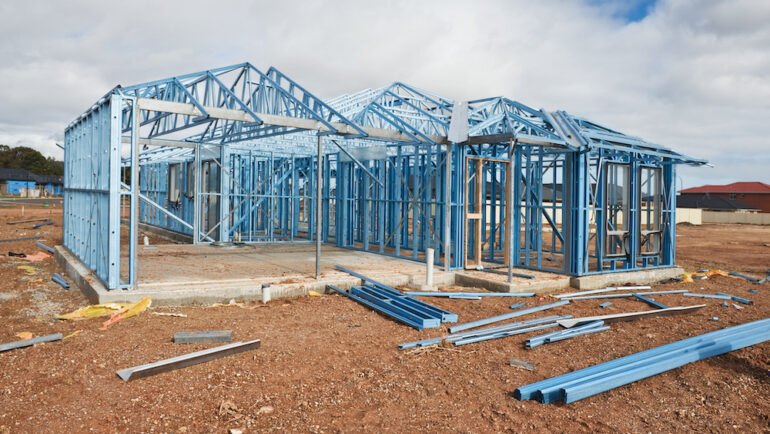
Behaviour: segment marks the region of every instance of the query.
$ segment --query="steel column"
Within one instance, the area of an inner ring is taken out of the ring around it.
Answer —
[[[322,136],[318,134],[317,139],[316,184],[316,202],[315,206],[316,216],[316,229],[315,233],[316,241],[316,258],[315,275],[316,279],[320,279],[321,275],[320,268],[322,237],[322,192],[323,178],[322,174],[323,164],[323,157]]]

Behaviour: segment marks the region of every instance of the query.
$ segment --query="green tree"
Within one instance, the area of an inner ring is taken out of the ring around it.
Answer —
[[[50,157],[46,158],[41,153],[34,149],[22,146],[12,148],[6,145],[0,145],[0,168],[12,168],[25,169],[31,172],[42,175],[46,175],[63,176],[63,163]]]

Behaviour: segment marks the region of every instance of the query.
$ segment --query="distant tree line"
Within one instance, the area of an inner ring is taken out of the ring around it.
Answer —
[[[10,147],[6,145],[0,145],[0,168],[4,168],[25,169],[35,174],[61,176],[63,175],[63,162],[50,157],[46,158],[41,153],[34,149],[27,147]]]

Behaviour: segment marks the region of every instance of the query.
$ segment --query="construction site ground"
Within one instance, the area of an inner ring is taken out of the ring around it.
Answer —
[[[607,432],[714,431],[768,432],[770,425],[770,343],[761,344],[695,363],[567,405],[517,401],[511,394],[520,386],[706,332],[770,317],[770,282],[760,286],[742,279],[719,277],[687,283],[670,282],[654,285],[655,290],[687,289],[696,292],[726,292],[753,300],[755,304],[721,307],[722,300],[691,298],[673,294],[653,297],[668,306],[708,304],[696,313],[613,324],[611,330],[526,350],[522,342],[538,332],[463,346],[400,351],[397,344],[445,334],[446,327],[418,331],[392,321],[340,295],[310,296],[221,307],[153,308],[100,331],[104,317],[78,321],[58,321],[55,316],[88,304],[76,287],[66,291],[49,279],[53,272],[63,273],[52,257],[36,263],[5,255],[10,251],[31,254],[43,251],[31,241],[0,243],[0,343],[18,340],[17,333],[45,334],[82,332],[66,340],[0,353],[0,432],[226,432],[229,428],[250,431],[361,432],[490,432],[513,431]],[[719,269],[763,277],[770,266],[770,227],[739,225],[678,226],[677,262],[687,270]],[[115,371],[218,345],[171,343],[175,331],[232,329],[236,340],[262,339],[261,349],[129,382],[121,381]],[[0,207],[0,239],[39,235],[50,246],[62,244],[60,204],[26,207],[22,218],[20,205]],[[534,305],[556,301],[550,295],[519,299],[488,297],[481,300],[423,299],[458,314],[461,323],[508,312],[512,300]],[[546,312],[578,317],[649,309],[642,302],[617,298],[609,308],[599,309],[600,300],[578,301]],[[7,225],[6,221],[50,217],[55,224],[31,230],[31,224]],[[534,371],[509,366],[511,358],[534,362]],[[182,313],[188,317],[158,316],[152,312]]]

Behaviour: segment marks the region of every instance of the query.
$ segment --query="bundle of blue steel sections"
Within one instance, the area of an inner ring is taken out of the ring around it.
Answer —
[[[535,399],[542,403],[548,403],[561,400],[569,403],[627,384],[697,361],[770,340],[770,318],[724,329],[679,341],[590,367],[521,387],[515,390],[514,397],[520,400]]]
[[[536,294],[533,292],[506,293],[496,292],[449,292],[427,291],[405,291],[404,294],[412,296],[439,297],[513,297],[532,297]]]
[[[729,272],[728,274],[732,276],[738,277],[751,281],[755,283],[758,283],[760,279],[759,279],[749,276],[740,273],[734,272]]]
[[[452,333],[473,328],[479,327],[493,323],[502,321],[516,317],[521,316],[540,311],[568,304],[570,300],[564,300],[544,305],[532,307],[514,312],[478,320],[450,327],[449,330]],[[510,307],[512,308],[518,308],[518,303]]]
[[[64,289],[68,289],[71,287],[70,286],[66,280],[58,273],[53,273],[51,280],[63,287]]]
[[[404,295],[392,288],[366,284],[362,286],[354,287],[348,292],[331,285],[328,286],[337,292],[350,298],[398,321],[418,329],[439,327],[442,322],[457,322],[457,315],[411,297]]]
[[[507,324],[491,327],[447,335],[445,336],[400,344],[399,349],[406,349],[418,347],[423,347],[440,344],[443,340],[452,343],[456,346],[479,341],[499,338],[541,329],[546,328],[556,327],[558,320],[571,318],[571,314],[562,316],[552,316]]]
[[[599,332],[609,330],[610,326],[605,326],[603,321],[594,321],[584,325],[542,335],[525,340],[525,346],[528,350],[547,343],[550,343],[575,337]]]

